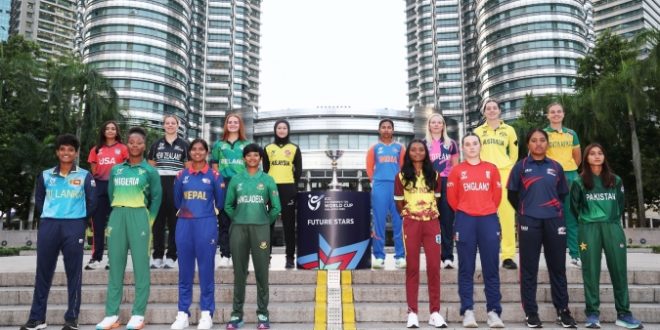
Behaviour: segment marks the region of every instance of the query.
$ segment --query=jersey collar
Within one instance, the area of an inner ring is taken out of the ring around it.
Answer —
[[[205,174],[208,172],[209,168],[209,166],[207,162],[204,167],[201,169],[197,171],[195,171],[191,163],[188,168],[190,173],[193,174],[198,174],[200,173]]]
[[[545,128],[546,133],[547,132],[548,132],[566,133],[567,131],[567,129],[566,128],[562,126],[561,130],[557,130],[553,129],[550,125]]]
[[[60,170],[60,166],[58,165],[54,167],[52,173],[54,175],[60,175],[61,177]],[[74,173],[78,172],[78,167],[75,165],[73,165],[69,173]]]

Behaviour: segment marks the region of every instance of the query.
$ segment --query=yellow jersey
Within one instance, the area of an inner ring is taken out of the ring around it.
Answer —
[[[264,152],[263,166],[265,172],[272,176],[277,184],[292,184],[296,183],[300,176],[302,170],[300,160],[301,158],[300,151],[297,145],[289,143],[282,146],[272,143],[265,147]]]
[[[518,161],[518,148],[517,135],[513,127],[500,120],[500,125],[494,130],[486,123],[476,128],[474,133],[478,135],[481,140],[481,149],[480,156],[482,161],[486,161],[494,164],[499,169],[509,169]]]
[[[546,156],[558,162],[563,167],[564,171],[577,171],[578,166],[573,158],[573,149],[580,148],[580,145],[578,137],[575,131],[564,127],[559,131],[553,129],[553,128],[549,126],[544,129],[548,134],[549,140],[549,144]]]

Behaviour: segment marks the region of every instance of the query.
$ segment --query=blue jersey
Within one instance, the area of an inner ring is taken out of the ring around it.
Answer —
[[[183,218],[192,218],[215,217],[218,211],[224,206],[225,192],[225,186],[223,178],[217,171],[210,168],[207,163],[201,171],[195,171],[191,168],[187,168],[178,172],[174,185],[174,198],[175,206],[178,210],[178,217]]]
[[[403,159],[405,152],[405,147],[399,143],[395,142],[387,144],[380,142],[371,147],[368,151],[366,159],[367,169],[367,174],[372,181],[389,181],[393,183],[400,170],[403,163]]]
[[[559,163],[547,157],[540,161],[536,161],[529,156],[517,162],[511,170],[507,186],[507,190],[517,191],[519,194],[519,214],[541,219],[557,218],[563,216],[562,211],[562,204],[563,196],[568,193],[568,188],[563,169]]]
[[[62,176],[60,172],[59,166],[50,169],[44,170],[37,179],[37,184],[35,198],[36,209],[38,213],[41,212],[41,218],[60,219],[78,219],[85,218],[93,213],[95,207],[96,201],[94,190],[95,186],[95,182],[90,172],[75,166],[73,166],[71,170],[66,176]]]

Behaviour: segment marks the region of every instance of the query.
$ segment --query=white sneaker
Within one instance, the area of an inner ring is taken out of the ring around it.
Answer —
[[[114,316],[106,316],[101,322],[96,325],[96,329],[99,330],[107,330],[117,328],[121,325],[118,321],[118,316],[116,315],[112,315]]]
[[[395,267],[398,269],[405,269],[407,265],[406,262],[405,258],[396,258],[395,261]]]
[[[211,329],[213,325],[213,321],[209,311],[202,311],[199,320],[197,329],[201,329],[206,330]]]
[[[581,268],[581,260],[578,258],[572,258],[570,262],[572,266],[576,267],[577,268]]]
[[[409,312],[408,315],[407,324],[407,328],[419,328],[419,322],[417,314],[412,312]]]
[[[383,269],[385,265],[384,264],[384,259],[378,258],[376,258],[373,263],[372,266],[373,269]]]
[[[447,327],[447,325],[443,317],[437,312],[433,312],[430,316],[430,318],[428,323],[436,328],[443,328]]]
[[[478,325],[475,318],[473,310],[467,310],[464,312],[462,324],[464,328],[478,328]]]
[[[101,261],[91,259],[87,265],[85,266],[85,270],[95,270],[103,268]]]
[[[144,320],[144,316],[137,315],[133,315],[130,319],[126,326],[126,330],[136,330],[144,328],[145,325]]]
[[[153,259],[151,262],[150,268],[153,269],[159,269],[163,268],[164,264],[163,259]]]
[[[487,323],[490,328],[504,328],[505,326],[503,322],[499,316],[495,311],[491,311],[487,313],[488,320],[487,318]]]
[[[185,312],[179,311],[177,314],[175,321],[171,324],[171,329],[176,330],[181,330],[187,328],[189,325],[189,317],[187,313]]]
[[[219,262],[218,267],[223,268],[230,268],[231,266],[231,259],[227,257],[221,257]]]
[[[453,269],[454,267],[453,261],[449,259],[447,259],[442,262],[442,268],[447,269]]]
[[[163,268],[168,269],[172,269],[176,267],[176,262],[172,259],[170,258],[166,258],[163,264]]]

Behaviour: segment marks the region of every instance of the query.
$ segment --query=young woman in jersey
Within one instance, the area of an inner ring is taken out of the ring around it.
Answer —
[[[251,256],[254,268],[257,287],[257,329],[270,329],[268,308],[269,296],[268,280],[270,256],[270,225],[275,221],[281,210],[280,201],[276,183],[272,177],[260,170],[263,151],[257,144],[249,144],[242,149],[247,170],[235,175],[229,184],[225,204],[225,209],[232,221],[230,229],[230,242],[234,271],[234,285],[233,308],[230,320],[227,325],[226,329],[239,329],[243,324],[243,309],[245,297],[245,289],[248,270],[248,264]]]
[[[572,183],[578,176],[577,170],[581,162],[581,152],[579,140],[576,132],[563,126],[564,112],[563,106],[559,103],[555,102],[548,105],[546,109],[549,125],[544,130],[549,134],[549,145],[547,153],[548,157],[560,163],[564,170],[569,188]],[[580,268],[580,260],[577,241],[577,232],[578,228],[577,221],[570,207],[570,191],[563,201],[564,213],[564,217],[566,222],[567,238],[567,244],[572,265]]]
[[[475,129],[475,133],[479,136],[482,144],[480,156],[483,161],[489,162],[497,166],[499,171],[503,190],[502,199],[507,200],[506,181],[509,176],[511,169],[518,159],[518,140],[514,129],[509,125],[500,119],[501,111],[498,102],[492,99],[488,99],[484,104],[482,112],[486,119],[485,123]],[[516,269],[518,265],[513,261],[516,251],[515,222],[514,220],[515,212],[509,203],[500,203],[498,210],[498,214],[502,232],[501,251],[502,267],[508,269]]]
[[[604,252],[613,288],[617,316],[616,325],[630,329],[639,329],[643,328],[642,322],[634,318],[630,310],[627,276],[627,262],[626,239],[621,224],[621,218],[624,211],[624,190],[621,178],[613,173],[609,167],[603,146],[597,144],[590,144],[585,149],[584,164],[580,175],[571,186],[571,206],[578,218],[579,228],[578,239],[581,258],[586,308],[586,328],[600,328],[599,313],[600,302],[599,295],[599,289],[601,270],[601,254]]]
[[[284,233],[284,237],[286,248],[286,261],[285,268],[290,269],[295,267],[294,259],[296,243],[296,202],[297,186],[302,174],[302,158],[300,149],[296,144],[289,142],[290,127],[288,121],[282,119],[276,121],[274,125],[274,130],[275,138],[273,143],[269,144],[264,148],[263,167],[263,171],[272,176],[277,184],[279,195],[282,205],[281,217]],[[271,229],[271,242],[273,233],[274,223]]]
[[[497,210],[501,201],[502,187],[497,166],[480,160],[481,143],[477,135],[470,133],[463,137],[462,142],[464,161],[453,168],[448,177],[447,190],[447,197],[449,204],[456,212],[454,233],[459,261],[459,295],[461,299],[460,313],[463,317],[463,327],[470,328],[478,327],[474,313],[474,303],[473,299],[475,262],[478,248],[480,257],[485,287],[487,306],[487,323],[490,328],[500,328],[505,327],[500,317],[502,311],[499,274],[500,226]]]
[[[441,190],[440,176],[433,168],[430,159],[428,150],[424,141],[415,139],[408,144],[405,155],[402,169],[395,177],[394,197],[397,209],[403,219],[403,238],[406,251],[406,295],[408,307],[408,313],[407,328],[419,328],[418,313],[419,271],[420,249],[423,245],[426,258],[426,267],[428,282],[430,316],[429,325],[439,328],[448,326],[440,313],[440,265],[441,235],[437,202],[440,196]]]
[[[542,246],[550,278],[552,299],[558,315],[557,322],[565,328],[575,328],[576,324],[568,308],[568,298],[566,272],[566,227],[563,215],[562,200],[568,192],[565,176],[559,163],[547,157],[548,135],[544,130],[536,128],[528,132],[526,141],[530,155],[516,163],[511,172],[507,186],[509,202],[517,211],[519,243],[521,290],[521,299],[528,327],[533,328],[543,327],[539,318],[536,298],[538,270],[541,248]]]
[[[193,282],[195,271],[195,260],[197,262],[200,290],[200,307],[201,313],[197,329],[211,329],[213,322],[212,318],[215,308],[214,292],[215,288],[214,276],[217,232],[217,219],[216,212],[224,207],[224,184],[222,176],[215,170],[210,168],[206,160],[209,153],[209,147],[204,139],[194,139],[190,145],[190,153],[191,163],[189,167],[179,172],[175,181],[174,192],[174,200],[178,213],[176,236],[179,270],[179,291],[178,314],[170,329],[185,329],[189,324],[190,307],[193,293]]]
[[[246,136],[244,124],[241,117],[238,114],[234,113],[226,116],[223,128],[222,138],[214,143],[211,153],[211,162],[213,169],[219,171],[225,181],[226,187],[235,175],[245,171],[245,166],[243,156],[243,150],[245,146],[249,144]],[[218,216],[219,229],[218,236],[218,243],[221,256],[218,267],[226,268],[231,266],[231,256],[229,240],[229,229],[231,222],[230,218],[223,209]]]
[[[176,234],[176,224],[177,220],[173,194],[174,182],[175,177],[178,172],[183,169],[188,161],[188,154],[189,146],[187,141],[178,137],[177,131],[179,126],[179,119],[174,115],[166,115],[164,118],[164,124],[165,136],[156,141],[150,148],[148,155],[149,164],[156,167],[160,176],[163,193],[163,201],[153,226],[153,251],[151,267],[155,269],[162,268],[170,269],[175,267],[175,262],[177,259],[177,254],[175,238]],[[165,229],[166,225],[168,230],[167,243],[167,253],[165,253]]]
[[[105,247],[105,229],[111,209],[108,193],[108,181],[111,169],[114,165],[122,163],[128,158],[128,149],[122,142],[118,124],[114,121],[107,121],[100,128],[97,144],[91,149],[87,160],[97,185],[96,191],[97,199],[97,207],[95,212],[92,216],[92,227],[93,235],[92,256],[85,268],[87,270],[98,269],[102,267],[101,263]]]
[[[441,261],[444,268],[450,269],[454,267],[453,240],[454,212],[447,202],[446,194],[447,188],[447,178],[453,166],[457,165],[459,157],[458,147],[455,142],[449,138],[446,127],[446,122],[441,114],[435,113],[427,119],[427,128],[425,141],[429,150],[431,161],[435,171],[439,173],[441,180],[441,196],[438,204],[442,238]]]
[[[110,266],[104,319],[96,325],[96,329],[111,329],[119,326],[119,309],[122,302],[123,286],[128,253],[130,248],[135,284],[135,298],[132,311],[132,316],[126,325],[127,329],[141,329],[145,326],[144,319],[150,288],[149,245],[152,224],[161,204],[162,193],[161,182],[157,170],[150,165],[143,157],[146,140],[146,132],[141,127],[132,127],[128,133],[128,148],[129,156],[128,160],[113,167],[110,174],[108,190],[112,208],[107,230],[109,262]]]

